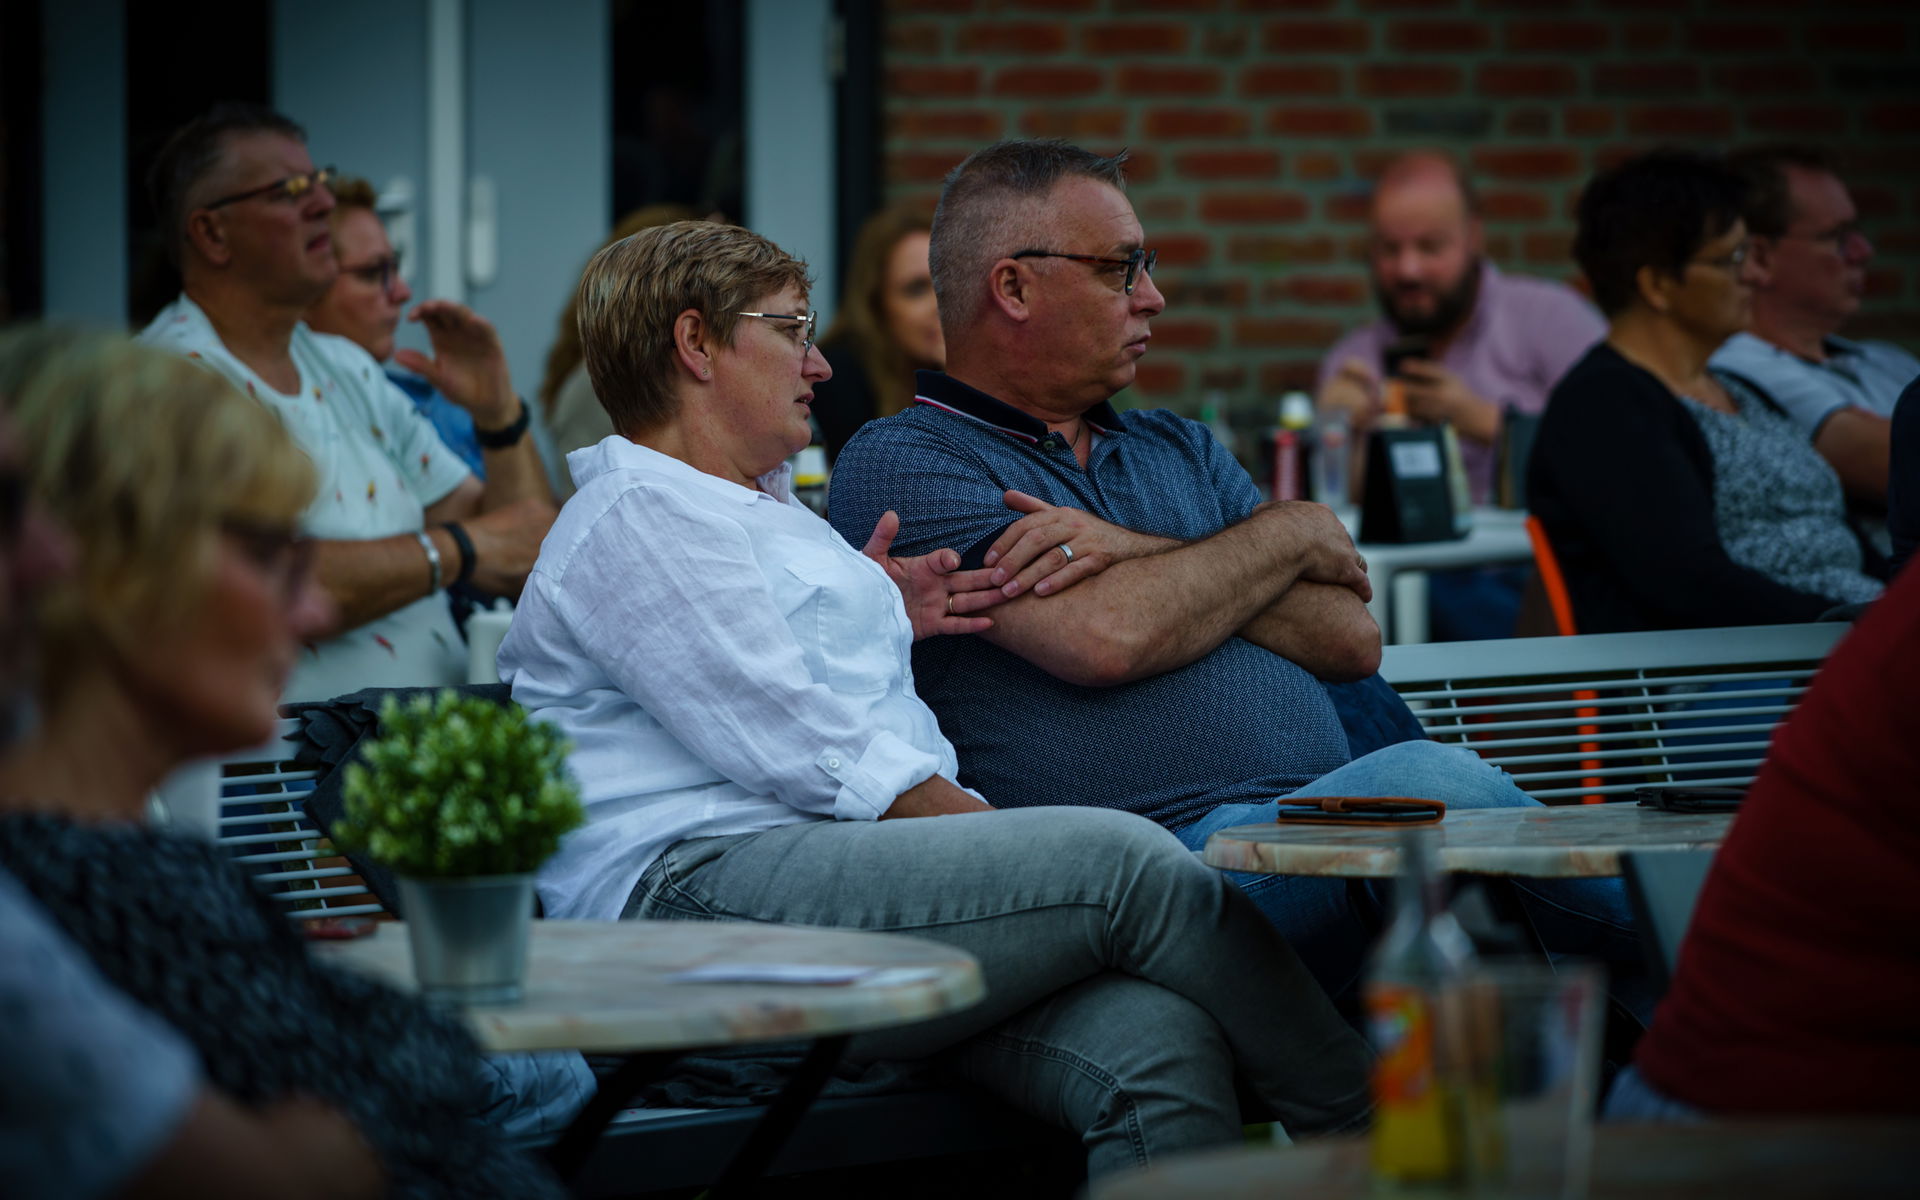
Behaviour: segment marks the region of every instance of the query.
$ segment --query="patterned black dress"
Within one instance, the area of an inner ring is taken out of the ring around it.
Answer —
[[[0,860],[89,954],[107,979],[168,1022],[199,1050],[208,1079],[244,1103],[263,1103],[298,1093],[318,1097],[350,1114],[386,1169],[395,1197],[558,1197],[566,1194],[544,1167],[476,1118],[485,1104],[476,1045],[453,1020],[390,987],[313,962],[291,924],[218,848],[208,843],[134,826],[94,826],[38,815],[0,817]]]

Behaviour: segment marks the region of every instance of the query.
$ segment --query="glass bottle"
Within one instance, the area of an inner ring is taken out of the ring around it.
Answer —
[[[1377,1052],[1373,1084],[1375,1110],[1370,1153],[1376,1179],[1393,1191],[1462,1187],[1475,1180],[1490,1148],[1483,1144],[1492,1129],[1473,1067],[1477,1059],[1471,1022],[1477,961],[1472,942],[1447,906],[1445,881],[1437,866],[1437,836],[1431,831],[1410,831],[1401,846],[1402,870],[1394,889],[1393,916],[1371,959],[1364,996],[1369,1026]]]

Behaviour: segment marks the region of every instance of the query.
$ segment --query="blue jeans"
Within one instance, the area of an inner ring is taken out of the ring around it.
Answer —
[[[1382,888],[1371,882],[1329,877],[1248,874],[1228,873],[1285,938],[1330,995],[1341,999],[1358,981],[1366,955],[1383,919]],[[1506,773],[1465,750],[1430,742],[1405,742],[1360,757],[1295,791],[1287,800],[1332,796],[1410,796],[1443,799],[1451,810],[1531,806],[1540,803],[1518,790]],[[1623,885],[1619,879],[1513,880],[1524,910],[1544,946],[1552,953],[1598,958],[1619,971],[1638,972],[1642,961]],[[1255,803],[1222,804],[1202,818],[1174,832],[1191,850],[1201,850],[1210,834],[1229,827],[1274,821],[1281,799]]]

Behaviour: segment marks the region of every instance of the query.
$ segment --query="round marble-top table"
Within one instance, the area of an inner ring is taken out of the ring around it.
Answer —
[[[1724,838],[1735,814],[1676,814],[1631,803],[1450,811],[1438,825],[1415,827],[1438,838],[1438,866],[1442,871],[1548,878],[1617,876],[1622,852],[1716,848]],[[1409,827],[1269,823],[1223,829],[1209,838],[1202,857],[1208,866],[1254,873],[1389,878],[1399,873],[1399,844]]]
[[[680,1049],[829,1036],[914,1022],[969,1007],[986,993],[977,962],[964,950],[900,935],[741,922],[541,920],[533,922],[524,997],[513,1005],[463,1008],[461,1013],[484,1048],[491,1051],[579,1050],[595,1054]],[[405,924],[389,921],[368,938],[312,945],[321,958],[367,972],[406,989],[415,987]],[[874,975],[851,983],[683,982],[669,977],[695,968],[774,966],[876,968]]]
[[[1698,1197],[1739,1197],[1743,1200],[1817,1197],[1845,1200],[1903,1194],[1912,1186],[1920,1124],[1911,1119],[1864,1117],[1860,1118],[1732,1120],[1693,1125],[1602,1125],[1596,1128],[1589,1194],[1593,1200],[1694,1200]],[[1291,1147],[1229,1148],[1173,1156],[1143,1171],[1115,1175],[1090,1187],[1092,1200],[1282,1200],[1299,1196],[1324,1200],[1361,1200],[1374,1194],[1365,1138],[1341,1137],[1310,1140]],[[1436,1200],[1460,1193],[1428,1192]]]

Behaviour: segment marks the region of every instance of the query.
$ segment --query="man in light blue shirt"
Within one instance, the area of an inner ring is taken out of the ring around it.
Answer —
[[[1710,366],[1751,384],[1800,426],[1839,475],[1854,506],[1872,514],[1885,512],[1892,409],[1902,390],[1920,374],[1920,359],[1891,343],[1850,341],[1836,335],[1859,306],[1874,248],[1860,230],[1853,201],[1823,152],[1807,147],[1769,146],[1736,153],[1728,161],[1747,178],[1750,191],[1744,213],[1752,253],[1767,278],[1754,292],[1749,330],[1730,339],[1713,357]]]

